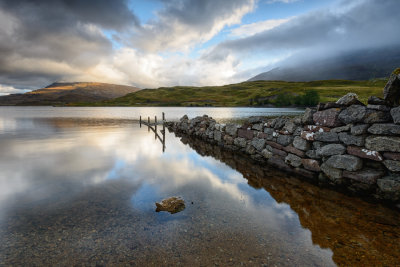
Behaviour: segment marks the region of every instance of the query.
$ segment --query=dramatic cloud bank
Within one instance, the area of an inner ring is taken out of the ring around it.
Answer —
[[[127,84],[150,88],[173,85],[211,85],[237,82],[247,79],[263,70],[288,63],[284,60],[296,61],[363,49],[376,48],[400,45],[400,36],[397,32],[400,18],[397,13],[398,5],[397,0],[368,0],[334,1],[329,5],[304,12],[300,10],[295,15],[283,13],[277,18],[266,11],[278,4],[288,7],[301,4],[301,1],[211,0],[151,0],[162,7],[150,11],[151,19],[140,21],[136,8],[141,2],[122,0],[107,1],[103,0],[51,0],[31,1],[0,0],[0,94],[14,93],[21,89],[36,89],[58,80],[73,81],[94,81]]]

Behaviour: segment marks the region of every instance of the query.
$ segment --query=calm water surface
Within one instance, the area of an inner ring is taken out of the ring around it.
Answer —
[[[241,157],[195,140],[175,137],[172,133],[166,133],[166,151],[162,153],[162,144],[145,128],[140,128],[135,120],[139,115],[154,116],[164,111],[168,119],[178,119],[184,114],[191,116],[207,114],[221,120],[267,114],[268,109],[190,108],[95,108],[5,107],[0,109],[0,265],[30,266],[35,265],[144,266],[148,265],[161,266],[191,265],[196,266],[375,266],[379,265],[396,266],[400,257],[400,217],[398,212],[312,185],[272,169],[249,162]],[[186,209],[178,214],[155,213],[155,202],[171,196],[180,196],[186,201]],[[272,110],[276,113],[287,113],[283,110]]]

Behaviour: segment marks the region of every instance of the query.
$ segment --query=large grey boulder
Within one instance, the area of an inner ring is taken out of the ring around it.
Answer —
[[[329,144],[327,145],[322,147],[316,150],[316,156],[321,157],[323,157],[335,155],[339,155],[344,154],[345,150],[346,152],[346,147],[340,144]]]
[[[360,122],[364,119],[367,110],[365,106],[359,105],[351,105],[351,106],[347,108],[340,112],[339,117],[338,117],[341,122],[345,124]]]
[[[339,140],[343,143],[347,145],[351,145],[362,146],[364,145],[365,139],[363,136],[354,136],[350,134],[346,133],[339,133]]]
[[[400,135],[400,125],[393,124],[389,124],[389,123],[387,124],[373,124],[369,129],[368,127],[368,132],[373,134],[382,135]]]
[[[325,163],[323,163],[320,167],[320,168],[325,175],[332,181],[335,183],[340,183],[341,179],[343,176],[343,171],[340,169],[332,167]]]
[[[266,142],[266,140],[262,138],[257,138],[256,136],[251,142],[251,143],[258,151],[262,151],[265,146]]]
[[[394,122],[394,123],[399,124],[400,124],[400,106],[396,108],[392,108],[390,112],[391,115]]]
[[[362,161],[360,158],[350,155],[335,155],[331,157],[324,163],[333,168],[342,169],[349,171],[356,171],[361,169],[362,167]]]
[[[225,128],[225,132],[229,135],[233,137],[236,137],[238,129],[237,125],[235,124],[227,124]]]
[[[301,158],[293,154],[290,154],[290,153],[286,156],[285,160],[285,164],[286,163],[294,167],[300,167],[302,163]]]
[[[394,136],[370,136],[366,138],[365,143],[365,147],[371,150],[380,151],[400,152],[400,137]]]
[[[337,99],[336,104],[347,106],[349,106],[354,104],[358,104],[362,103],[358,100],[358,95],[354,93],[348,93],[342,97],[338,100]]]
[[[330,108],[332,109],[322,110],[324,111],[319,111],[313,114],[313,120],[315,124],[319,126],[334,127],[341,126],[342,124],[338,118],[341,110],[338,108]]]
[[[395,106],[400,104],[400,74],[398,70],[397,70],[393,73],[392,73],[386,85],[385,84],[383,95],[384,93],[384,100],[388,103]]]

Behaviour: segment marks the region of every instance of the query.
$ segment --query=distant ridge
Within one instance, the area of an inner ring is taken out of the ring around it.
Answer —
[[[397,48],[391,48],[375,50],[366,50],[344,53],[340,55],[329,57],[321,57],[320,59],[308,60],[307,59],[301,60],[296,59],[297,63],[288,63],[280,67],[275,68],[269,71],[261,73],[249,79],[248,81],[269,80],[276,80],[292,82],[304,82],[318,80],[330,80],[334,79],[347,80],[366,80],[389,77],[391,72],[400,65],[400,50]]]
[[[43,88],[22,94],[14,94],[0,97],[0,105],[63,105],[71,103],[91,103],[106,100],[108,100],[141,90],[139,88],[131,86],[120,85],[94,82],[56,82]]]

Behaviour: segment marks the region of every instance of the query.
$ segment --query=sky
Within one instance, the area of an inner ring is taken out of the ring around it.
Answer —
[[[197,86],[230,84],[244,81],[258,74],[289,62],[354,51],[400,45],[398,0],[144,0],[0,0],[0,80],[0,94],[20,93],[44,87],[56,81],[76,82],[91,81],[130,85],[142,88],[156,88],[162,86],[187,85]]]

